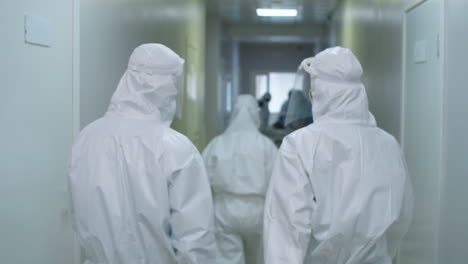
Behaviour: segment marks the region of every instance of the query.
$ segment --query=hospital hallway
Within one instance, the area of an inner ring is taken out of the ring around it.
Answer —
[[[82,264],[84,254],[73,231],[67,175],[73,142],[83,128],[106,113],[111,97],[127,67],[129,57],[134,49],[143,43],[162,43],[186,60],[179,85],[178,109],[171,127],[188,137],[201,153],[210,141],[226,129],[238,94],[251,94],[257,99],[262,117],[261,131],[279,146],[284,136],[313,122],[310,102],[301,94],[306,110],[293,120],[284,110],[291,107],[298,78],[298,68],[302,61],[330,47],[339,46],[351,49],[365,69],[362,78],[369,100],[369,108],[377,121],[378,126],[396,138],[402,147],[414,191],[413,221],[393,262],[400,264],[460,264],[468,262],[468,110],[467,105],[468,49],[468,1],[462,0],[41,0],[1,0],[0,5],[0,92],[0,264]]]

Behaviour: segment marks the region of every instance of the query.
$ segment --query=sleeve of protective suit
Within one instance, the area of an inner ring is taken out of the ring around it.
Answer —
[[[414,198],[413,187],[408,170],[408,169],[404,156],[403,152],[401,152],[401,161],[404,167],[407,177],[406,176],[405,190],[401,215],[402,222],[404,222],[403,226],[404,224],[405,233],[407,232],[411,223],[413,215],[414,203]]]
[[[209,143],[203,151],[202,153],[202,157],[204,161],[204,163],[206,167],[208,178],[210,182],[213,182],[214,176],[212,170],[209,169],[213,166],[213,158],[212,160],[213,154],[212,156],[213,151],[212,150],[215,143],[216,139],[215,139]]]
[[[312,205],[314,196],[310,182],[301,163],[293,143],[290,139],[286,138],[283,143],[278,154],[266,199],[264,219],[264,237],[265,263],[272,264],[303,264],[310,239],[311,231],[311,225]]]
[[[268,139],[267,145],[265,150],[266,152],[266,156],[265,167],[266,175],[269,183],[272,173],[273,169],[276,159],[277,153],[278,155],[278,150],[275,144]]]
[[[404,170],[406,174],[406,180],[404,184],[404,190],[403,197],[401,201],[402,203],[398,220],[390,227],[386,234],[388,242],[389,248],[389,252],[392,257],[395,257],[399,248],[397,248],[404,236],[407,232],[411,224],[413,215],[414,199],[412,184],[409,176],[407,167],[406,163],[404,159],[404,155],[405,154],[401,153],[401,165]]]
[[[412,185],[410,178],[408,176],[407,181],[405,188],[405,192],[403,202],[404,204],[402,208],[402,220],[404,223],[405,233],[407,232],[411,223],[413,216],[414,201],[414,197]]]
[[[213,206],[211,193],[208,180],[202,158],[196,149],[192,149],[191,157],[182,168],[174,174],[169,190],[171,213],[170,221],[172,234],[173,245],[175,249],[178,263],[182,264],[197,264],[214,263],[216,251],[215,247]]]

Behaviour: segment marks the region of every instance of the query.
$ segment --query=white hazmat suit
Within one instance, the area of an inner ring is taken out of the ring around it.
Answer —
[[[226,131],[221,135],[212,140],[204,151],[203,155],[214,194],[216,229],[216,237],[220,251],[218,264],[263,264],[262,229],[265,195],[277,150],[272,141],[259,132],[260,119],[258,106],[254,97],[249,95],[240,95],[232,112],[231,121]]]
[[[212,200],[209,183],[201,156],[189,140],[169,127],[175,112],[175,103],[177,92],[175,81],[177,76],[182,74],[184,61],[170,49],[160,44],[146,44],[136,48],[130,59],[128,67],[120,82],[105,116],[92,123],[82,131],[73,148],[69,176],[74,227],[78,234],[85,256],[85,263],[96,264],[170,264],[183,263],[198,264],[215,263],[213,256],[216,251],[214,234]]]
[[[313,114],[315,123],[297,131],[286,137],[280,149],[273,173],[267,196],[265,208],[264,238],[266,264],[301,264],[305,263],[322,264],[328,263],[339,264],[391,264],[401,240],[409,227],[412,211],[412,191],[404,160],[398,143],[394,138],[376,126],[375,119],[369,111],[366,91],[360,80],[363,71],[359,62],[350,50],[338,47],[329,49],[306,61],[304,67],[312,76],[311,91],[313,98]]]

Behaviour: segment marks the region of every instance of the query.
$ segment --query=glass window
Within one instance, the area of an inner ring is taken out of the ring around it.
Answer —
[[[269,105],[269,109],[271,113],[279,113],[283,104],[288,98],[288,93],[293,86],[295,81],[296,73],[284,72],[269,72],[269,91],[272,97]]]
[[[257,74],[255,77],[255,94],[257,99],[261,98],[268,91],[271,95],[271,100],[269,106],[270,113],[275,114],[279,113],[283,104],[288,98],[288,93],[293,87],[296,77],[296,73],[292,72],[271,72],[267,73]]]

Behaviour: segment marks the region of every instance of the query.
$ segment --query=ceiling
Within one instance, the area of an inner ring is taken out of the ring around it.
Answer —
[[[207,0],[208,13],[212,14],[216,14],[220,16],[223,21],[229,24],[323,24],[326,20],[328,16],[336,6],[339,0]],[[298,9],[298,16],[293,18],[289,17],[274,18],[262,17],[257,17],[256,12],[256,8],[294,8]]]

